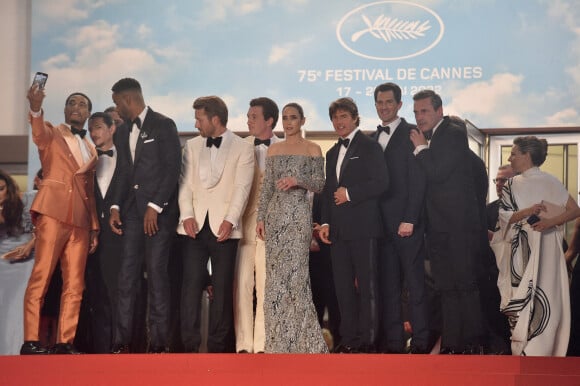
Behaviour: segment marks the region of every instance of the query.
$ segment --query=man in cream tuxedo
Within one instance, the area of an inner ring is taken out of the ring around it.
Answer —
[[[272,133],[279,116],[279,110],[275,102],[269,98],[260,97],[251,100],[247,116],[248,129],[250,134],[247,138],[248,142],[252,144],[256,158],[253,181],[247,206],[243,218],[243,235],[240,241],[236,265],[234,299],[234,313],[236,340],[236,352],[241,353],[255,353],[264,352],[265,340],[264,314],[263,307],[265,284],[265,246],[264,241],[256,237],[257,207],[264,176],[267,150],[271,144],[281,140]],[[256,294],[256,307],[254,316],[254,287]]]
[[[242,215],[246,206],[251,188],[254,170],[254,155],[252,145],[227,129],[228,111],[224,101],[217,96],[199,97],[194,103],[196,127],[202,135],[187,141],[184,149],[179,190],[180,221],[177,233],[187,235],[183,247],[183,277],[181,307],[181,334],[185,352],[198,352],[201,339],[199,324],[200,300],[205,284],[206,267],[210,256],[213,288],[213,300],[210,306],[210,322],[208,334],[208,352],[224,352],[229,350],[228,340],[233,330],[233,288],[235,261],[239,240],[242,236]]]

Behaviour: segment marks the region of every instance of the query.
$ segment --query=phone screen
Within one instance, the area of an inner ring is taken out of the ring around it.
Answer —
[[[43,89],[45,86],[48,76],[48,74],[41,72],[36,72],[32,85],[38,84],[40,89]]]

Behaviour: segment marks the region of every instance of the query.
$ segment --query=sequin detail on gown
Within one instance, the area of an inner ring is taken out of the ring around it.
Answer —
[[[324,158],[298,155],[277,155],[266,158],[266,173],[260,199],[258,219],[265,221],[266,245],[266,281],[264,307],[266,336],[265,351],[271,353],[327,353],[328,349],[323,337],[312,299],[309,271],[309,247],[312,235],[312,220],[311,207],[307,193],[308,190],[319,192],[324,184]],[[299,186],[285,192],[276,189],[276,180],[285,177],[296,177]]]

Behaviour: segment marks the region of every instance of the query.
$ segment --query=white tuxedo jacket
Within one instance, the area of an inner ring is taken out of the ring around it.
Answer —
[[[257,159],[257,154],[255,153],[256,159],[253,180],[247,206],[243,215],[243,233],[242,242],[255,243],[257,237],[256,232],[257,216],[259,201],[259,199],[264,178],[265,171],[261,171]],[[248,136],[245,140],[252,145],[255,152],[254,142],[255,136]],[[283,140],[278,137],[274,134],[271,139],[271,144],[281,141]]]
[[[226,129],[214,163],[212,166],[210,149],[206,145],[206,138],[199,136],[189,140],[185,143],[179,186],[179,198],[180,220],[177,230],[178,234],[186,234],[183,227],[183,220],[194,217],[197,223],[198,229],[202,229],[206,216],[209,216],[209,224],[213,234],[217,236],[221,223],[225,220],[235,225],[230,238],[237,239],[242,238],[242,215],[246,206],[252,185],[254,170],[254,152],[253,145]]]

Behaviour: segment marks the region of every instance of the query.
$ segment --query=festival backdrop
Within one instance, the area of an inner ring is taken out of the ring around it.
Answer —
[[[479,128],[561,126],[580,124],[580,5],[577,0],[423,0],[404,1],[297,0],[32,0],[32,27],[31,80],[35,71],[45,71],[50,75],[46,86],[45,117],[54,123],[62,122],[65,97],[75,90],[90,95],[96,112],[112,105],[110,86],[121,77],[134,77],[141,82],[147,104],[174,119],[181,132],[195,131],[192,104],[195,97],[218,94],[228,104],[230,115],[229,128],[235,131],[247,131],[246,116],[249,99],[259,96],[271,96],[280,106],[292,101],[302,103],[307,117],[306,130],[333,130],[327,115],[329,102],[339,97],[350,96],[357,102],[362,117],[361,128],[372,129],[377,123],[373,102],[373,89],[377,84],[388,81],[397,82],[403,89],[402,116],[413,122],[412,95],[420,89],[433,89],[442,95],[445,113],[467,118]]]

